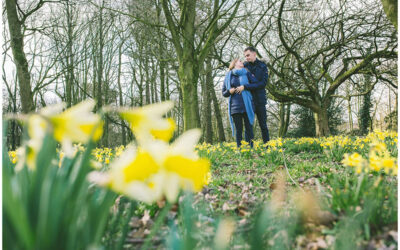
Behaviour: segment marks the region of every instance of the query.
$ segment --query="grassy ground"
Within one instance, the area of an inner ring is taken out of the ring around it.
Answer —
[[[392,160],[397,157],[397,133],[377,133],[364,138],[333,137],[320,139],[305,138],[299,139],[274,140],[269,143],[268,149],[258,141],[252,150],[246,145],[238,149],[233,143],[215,144],[217,145],[202,144],[197,147],[200,156],[210,159],[212,165],[210,183],[190,200],[192,226],[188,231],[175,229],[177,233],[191,231],[193,248],[214,248],[227,237],[224,247],[239,249],[360,249],[397,248],[397,174],[397,162]],[[158,206],[143,206],[134,218],[130,241],[135,246],[140,245],[148,234],[152,224],[164,205],[159,203]],[[171,247],[174,229],[181,227],[186,223],[176,215],[183,212],[185,199],[181,198],[179,207],[173,207],[168,216],[168,221],[163,227],[153,243],[159,247],[164,249],[163,239],[167,239],[167,245]],[[349,158],[353,167],[346,166],[340,161],[356,151],[363,158],[361,171],[357,170],[357,161]],[[371,156],[378,148],[381,159],[378,164]],[[373,171],[379,163],[380,170]],[[221,230],[227,233],[221,235]]]
[[[183,194],[177,204],[168,204],[164,200],[152,205],[133,202],[122,196],[118,198],[110,214],[106,233],[102,238],[102,244],[110,249],[123,244],[126,232],[129,238],[125,241],[125,248],[130,249],[145,245],[150,248],[197,249],[397,249],[397,133],[377,132],[364,137],[351,137],[341,136],[325,138],[278,139],[270,141],[267,145],[262,145],[260,141],[256,141],[252,149],[247,145],[237,149],[235,143],[201,144],[197,146],[198,155],[211,161],[211,174],[207,184],[200,193],[192,194]],[[115,149],[96,149],[91,153],[99,168],[107,169],[110,162],[124,150],[122,146]],[[10,160],[14,165],[17,161],[15,152],[9,152]],[[69,161],[64,162],[62,152],[59,153],[60,164],[67,165]]]

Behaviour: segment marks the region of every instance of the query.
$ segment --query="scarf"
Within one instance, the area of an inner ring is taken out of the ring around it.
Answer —
[[[232,72],[239,76],[240,85],[248,84],[247,71],[247,70],[243,68],[239,70],[236,69],[229,71],[226,75],[224,82],[225,86],[227,90],[231,89],[231,80]],[[252,105],[252,96],[250,92],[246,90],[243,90],[241,94],[242,94],[243,100],[245,105],[245,109],[249,120],[251,125],[253,125],[254,121],[254,113]],[[228,112],[230,120],[230,124],[232,129],[232,136],[234,136],[235,132],[235,130],[233,120],[231,115],[230,114],[230,103],[231,97],[229,97]]]

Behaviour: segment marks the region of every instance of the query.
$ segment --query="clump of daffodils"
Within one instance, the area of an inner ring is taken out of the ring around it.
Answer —
[[[8,154],[11,162],[14,164],[17,162],[17,155],[16,151],[9,151]]]
[[[62,150],[66,156],[72,157],[76,151],[72,143],[86,143],[91,139],[95,141],[101,138],[103,130],[102,125],[103,123],[100,116],[91,112],[95,105],[94,100],[89,99],[63,111],[65,104],[58,104],[46,107],[42,109],[37,113],[28,115],[25,121],[27,124],[27,130],[29,138],[16,152],[18,160],[16,167],[17,170],[22,169],[25,163],[28,168],[34,170],[36,167],[36,161],[38,153],[42,146],[46,134],[51,133],[56,140],[61,144]]]
[[[147,203],[152,203],[165,197],[170,202],[175,202],[181,189],[197,192],[201,190],[204,185],[208,183],[210,176],[209,168],[210,164],[208,160],[199,158],[195,151],[195,147],[200,137],[200,130],[196,129],[190,130],[184,133],[172,143],[169,142],[173,135],[175,124],[172,119],[166,119],[162,117],[173,107],[173,102],[164,102],[166,103],[153,104],[141,108],[127,109],[120,110],[121,117],[127,121],[137,140],[136,144],[132,143],[121,152],[119,157],[110,163],[110,169],[106,172],[93,171],[88,178],[99,185],[108,187],[117,192]]]
[[[343,164],[347,166],[354,167],[357,173],[373,171],[378,172],[382,170],[389,174],[397,175],[398,167],[396,158],[391,156],[386,146],[381,137],[377,136],[377,137],[370,138],[371,141],[369,154],[368,155],[368,159],[364,159],[361,155],[357,153],[349,154],[345,154],[344,158],[342,161]]]

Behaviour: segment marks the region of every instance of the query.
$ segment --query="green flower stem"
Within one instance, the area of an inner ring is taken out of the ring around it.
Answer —
[[[128,218],[125,223],[123,227],[123,229],[121,237],[117,246],[117,249],[123,249],[123,246],[126,239],[127,233],[128,235],[129,228],[129,224],[135,210],[137,206],[136,207],[137,203],[133,201],[130,204],[129,210],[128,213]]]
[[[358,181],[357,185],[356,190],[355,200],[357,201],[359,197],[361,188],[364,178],[364,173],[363,173],[358,177]]]
[[[150,244],[153,237],[158,231],[168,213],[169,212],[172,205],[172,204],[167,201],[166,204],[159,214],[150,233],[146,239],[142,248],[144,250],[150,249],[149,248]]]

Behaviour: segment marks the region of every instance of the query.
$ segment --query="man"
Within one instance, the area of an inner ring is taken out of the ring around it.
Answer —
[[[237,88],[237,92],[241,92],[245,89],[251,91],[255,107],[254,113],[256,114],[261,130],[264,144],[270,140],[269,133],[266,121],[267,116],[266,113],[266,92],[265,88],[267,83],[268,77],[268,72],[267,65],[263,62],[257,59],[256,49],[251,46],[244,49],[244,54],[246,61],[243,65],[257,78],[258,82],[244,85]]]

